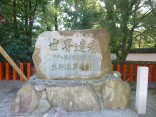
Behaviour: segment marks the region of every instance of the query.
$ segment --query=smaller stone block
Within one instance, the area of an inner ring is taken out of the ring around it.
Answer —
[[[41,91],[45,89],[47,87],[43,84],[35,84],[34,87],[36,91]]]
[[[105,74],[103,78],[105,79],[110,78],[116,78],[121,79],[121,75],[122,76],[120,72],[116,71],[110,71],[112,72],[107,72],[109,73]]]
[[[58,108],[54,108],[48,112],[43,115],[43,117],[65,117],[67,114],[67,112],[64,108],[60,107],[56,107]]]
[[[11,115],[28,115],[32,113],[36,108],[38,104],[38,97],[37,93],[34,88],[32,84],[28,83],[24,85],[18,92],[15,98],[15,100],[14,98],[10,106]]]
[[[46,99],[47,98],[47,94],[45,90],[38,92],[40,98]]]
[[[38,107],[39,112],[43,114],[47,112],[51,107],[51,106],[47,100],[46,99],[40,98],[39,102]]]
[[[102,96],[103,95],[104,108],[105,107],[111,109],[124,109],[128,107],[130,103],[130,86],[125,82],[118,78],[114,78],[116,77],[112,78],[107,78],[105,84],[103,92]]]
[[[48,99],[51,104],[54,108],[57,107],[62,107],[68,111],[96,111],[100,110],[100,105],[97,94],[94,91],[92,87],[88,84],[77,84],[73,83],[71,84],[57,84],[47,87],[46,89],[48,97]]]

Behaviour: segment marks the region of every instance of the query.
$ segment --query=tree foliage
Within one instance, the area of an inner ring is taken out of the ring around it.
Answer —
[[[70,3],[64,2],[62,2],[62,6],[66,6],[63,8],[65,14],[64,21],[65,21],[64,23],[65,29],[69,29],[74,30],[79,29],[86,29],[99,28],[103,27],[99,24],[101,24],[103,19],[104,19],[104,12],[102,7],[100,3],[100,1],[96,0],[71,0],[71,2]]]
[[[0,9],[3,14],[7,17],[8,21],[8,23],[6,24],[0,24],[0,43],[2,46],[15,61],[23,61],[23,60],[27,61],[31,61],[32,51],[33,53],[32,44],[33,37],[34,35],[33,30],[35,29],[34,24],[33,26],[36,17],[35,17],[38,10],[39,4],[40,4],[39,0],[7,0],[7,2],[4,0],[2,0],[0,3],[1,3],[1,7]],[[2,60],[2,57],[1,58]]]
[[[147,3],[150,1],[146,0],[103,0],[105,4],[105,7],[107,12],[105,25],[109,30],[111,34],[111,48],[113,52],[115,52],[117,57],[118,63],[123,63],[126,59],[127,55],[133,46],[135,32],[136,34],[138,30],[140,31],[145,28],[149,33],[149,28],[147,29],[146,25],[151,25],[147,23],[145,23],[146,19],[148,19],[152,14],[155,9],[156,8],[150,9],[149,7],[151,6]],[[144,10],[145,8],[145,11],[141,11]],[[155,28],[154,26],[153,28]]]

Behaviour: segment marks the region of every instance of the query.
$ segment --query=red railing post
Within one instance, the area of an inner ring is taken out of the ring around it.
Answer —
[[[10,65],[7,61],[6,66],[6,80],[10,80]]]
[[[129,71],[129,82],[132,82],[133,80],[133,64],[130,64],[129,68],[130,66]]]
[[[17,73],[15,69],[13,67],[13,80],[17,80]]]
[[[123,81],[126,81],[127,69],[127,65],[125,64],[123,64]]]
[[[120,64],[117,64],[117,71],[120,72]]]
[[[20,63],[20,69],[23,73],[24,71],[24,63]],[[23,79],[20,75],[20,81],[23,81]]]
[[[31,73],[31,63],[27,63],[27,78],[30,79]]]
[[[3,80],[4,76],[4,67],[2,62],[0,62],[0,80]]]
[[[149,69],[148,80],[150,82],[152,82],[152,64],[150,64],[148,65]]]

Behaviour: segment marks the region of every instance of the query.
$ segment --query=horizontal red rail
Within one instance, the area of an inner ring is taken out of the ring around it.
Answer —
[[[122,76],[122,79],[125,81],[132,82],[136,82],[137,74],[137,70],[138,66],[145,66],[149,67],[149,82],[156,82],[156,64],[127,64],[120,65],[118,64],[112,64],[112,69],[113,71],[117,71],[121,72]],[[15,70],[11,67],[9,63],[6,63],[0,62],[0,80],[19,80],[23,81],[22,77],[19,76]],[[29,80],[31,76],[32,75],[34,74],[37,73],[36,68],[30,63],[21,63],[16,65],[18,65],[18,66],[24,73],[28,78]]]

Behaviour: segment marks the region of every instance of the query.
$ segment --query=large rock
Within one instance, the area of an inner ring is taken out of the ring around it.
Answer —
[[[107,78],[106,79],[106,80],[103,91],[103,95],[102,93],[103,97],[104,107],[111,109],[124,109],[128,107],[130,103],[130,91],[131,91],[130,87],[127,83],[122,81],[121,78],[113,77],[109,78],[111,77]]]
[[[38,104],[38,97],[37,93],[34,88],[32,84],[28,83],[24,85],[18,92],[15,98],[11,103],[10,108],[11,115],[28,115],[32,113],[36,108]]]
[[[58,108],[54,108],[52,109],[48,112],[43,115],[43,117],[65,117],[67,114],[67,112],[64,108],[60,107],[56,107]]]
[[[39,101],[38,108],[39,112],[42,114],[46,113],[51,107],[51,106],[47,100],[42,98],[41,97]]]
[[[96,111],[100,110],[100,103],[98,99],[98,97],[96,93],[93,89],[89,84],[74,84],[74,83],[69,85],[67,84],[57,84],[50,86],[46,88],[47,93],[49,102],[50,102],[53,107],[62,107],[68,111]]]
[[[109,35],[107,31],[103,29],[98,29],[100,30],[95,30],[63,31],[57,31],[45,32],[40,35],[37,40],[35,46],[35,51],[33,55],[33,60],[37,69],[38,74],[40,79],[61,79],[59,80],[66,79],[64,80],[71,79],[95,79],[100,78],[106,73],[110,71],[111,71],[111,63],[109,45]]]

